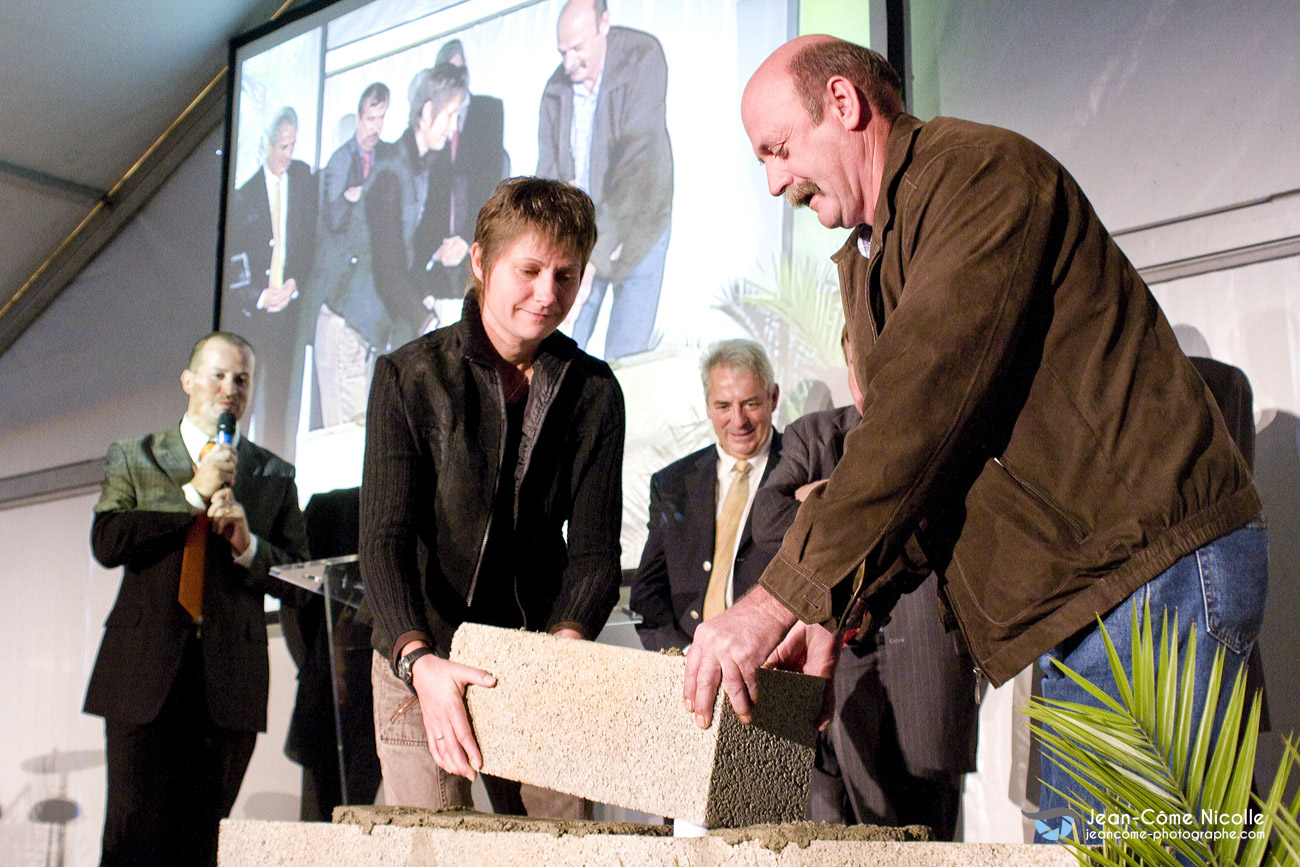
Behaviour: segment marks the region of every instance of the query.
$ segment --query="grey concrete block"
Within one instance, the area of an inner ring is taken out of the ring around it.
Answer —
[[[495,674],[498,684],[492,688],[469,687],[466,699],[487,773],[655,815],[670,816],[713,828],[803,819],[815,743],[814,721],[821,702],[823,680],[768,669],[759,672],[759,698],[752,725],[742,725],[720,693],[714,712],[714,722],[707,731],[699,729],[681,704],[685,657],[558,638],[537,633],[464,623],[454,636],[451,659]]]

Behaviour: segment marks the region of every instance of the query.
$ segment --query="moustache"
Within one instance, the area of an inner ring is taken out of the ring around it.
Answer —
[[[823,193],[816,184],[810,181],[804,181],[790,184],[785,190],[784,197],[792,208],[807,207],[813,195]]]

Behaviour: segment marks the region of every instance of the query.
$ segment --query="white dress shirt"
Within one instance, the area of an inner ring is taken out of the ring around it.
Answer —
[[[593,88],[589,91],[584,81],[572,84],[574,98],[570,140],[571,150],[574,158],[575,174],[574,185],[591,194],[590,155],[594,132],[594,121],[603,73],[597,79]]]

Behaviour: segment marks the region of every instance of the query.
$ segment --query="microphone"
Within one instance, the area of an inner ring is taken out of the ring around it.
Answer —
[[[225,411],[218,417],[215,441],[219,444],[229,444],[233,443],[236,429],[236,419],[233,413],[229,411]]]
[[[236,417],[231,411],[225,411],[218,417],[215,441],[218,444],[224,444],[228,445],[233,443],[236,427]],[[230,488],[230,483],[223,483],[219,488]]]

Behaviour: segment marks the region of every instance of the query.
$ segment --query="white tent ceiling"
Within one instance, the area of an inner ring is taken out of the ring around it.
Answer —
[[[170,149],[180,151],[214,127],[224,103],[224,81],[203,102],[206,112],[191,112],[190,137],[175,129],[123,185],[121,181],[225,67],[229,39],[268,20],[286,0],[7,0],[0,8],[0,204],[0,355],[7,349],[185,154],[159,158]],[[76,232],[74,244],[63,243]]]

